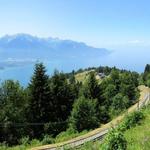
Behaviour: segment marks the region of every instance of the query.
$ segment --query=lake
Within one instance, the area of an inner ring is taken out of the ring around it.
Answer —
[[[109,66],[114,66],[118,67],[122,69],[127,69],[133,71],[141,72],[143,71],[146,64],[149,63],[150,63],[150,56],[149,54],[150,52],[148,48],[144,49],[145,50],[135,47],[137,48],[133,48],[133,47],[127,50],[124,48],[120,49],[122,50],[117,50],[111,53],[110,55],[103,57],[93,59],[87,58],[87,60],[78,60],[72,59],[74,60],[68,59],[70,60],[66,60],[60,61],[62,60],[50,61],[43,61],[45,66],[46,66],[47,72],[50,75],[52,75],[53,71],[56,69],[60,71],[67,72],[71,72],[72,70],[76,70],[80,68],[83,68],[95,66],[96,67],[101,65],[104,66],[108,65]],[[29,64],[27,65],[22,66],[18,67],[9,67],[2,70],[0,70],[0,77],[1,81],[8,79],[19,80],[21,84],[21,85],[26,86],[29,82],[32,75],[33,74],[34,64]]]

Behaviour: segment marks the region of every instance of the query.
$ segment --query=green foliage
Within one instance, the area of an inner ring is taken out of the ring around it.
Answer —
[[[58,141],[60,141],[74,137],[80,134],[80,131],[93,129],[97,127],[102,123],[106,123],[113,117],[110,114],[116,115],[121,112],[135,102],[138,97],[138,93],[137,88],[139,75],[135,72],[131,72],[124,70],[120,70],[115,68],[103,67],[99,67],[97,68],[93,67],[83,70],[81,69],[76,72],[75,71],[66,74],[55,71],[53,76],[49,77],[46,73],[45,66],[41,63],[37,63],[31,80],[29,86],[25,89],[21,87],[19,83],[11,80],[3,82],[0,86],[0,142],[6,141],[6,144],[13,145],[20,143],[23,145],[16,147],[16,149],[24,149],[31,145],[39,145],[52,143],[55,136]],[[82,72],[85,71],[90,71],[84,83],[76,81],[75,76],[78,72]],[[95,77],[97,72],[105,73],[106,77],[100,83]],[[36,139],[29,143],[29,139],[34,139],[35,137]],[[148,78],[146,82],[149,86],[149,82]],[[37,140],[44,138],[41,142]],[[68,125],[69,129],[67,129]]]
[[[139,96],[139,92],[137,88],[139,81],[138,82],[139,75],[135,72],[123,71],[117,70],[119,69],[114,68],[111,72],[109,77],[104,79],[101,84],[102,96],[103,104],[107,110],[110,110],[111,117],[115,116],[130,106],[135,103]]]
[[[54,121],[66,121],[68,118],[72,109],[72,106],[74,102],[74,99],[77,98],[78,94],[78,90],[76,85],[75,82],[72,84],[68,83],[68,81],[64,73],[55,72],[53,76],[50,80],[50,86],[51,88],[53,105],[51,109],[52,109],[53,122]]]
[[[119,93],[112,98],[111,110],[112,114],[117,115],[127,108],[128,108],[129,104],[129,100],[128,97],[124,96],[120,93]]]
[[[96,112],[97,101],[93,99],[87,99],[84,97],[79,97],[81,98],[77,99],[75,103],[71,114],[70,121],[70,126],[74,129],[80,132],[84,130],[88,130],[93,129],[97,127],[98,127],[99,123],[99,121],[97,117],[97,110]]]
[[[100,121],[100,123],[104,123],[104,124],[110,121],[110,117],[108,109],[107,110],[106,106],[99,106],[98,117],[98,118]]]
[[[95,72],[91,72],[88,77],[88,78],[85,83],[82,90],[82,94],[86,97],[84,98],[95,99],[99,99],[100,97],[100,93],[101,95],[100,91],[101,93],[100,86],[99,87],[98,82],[95,77]]]
[[[7,150],[8,149],[8,145],[5,143],[0,143],[0,150]]]
[[[107,136],[105,140],[105,143],[102,148],[104,150],[126,150],[127,148],[127,142],[123,134],[119,131],[115,129],[112,129]]]
[[[48,135],[44,135],[44,138],[42,140],[42,144],[45,145],[54,143],[54,138],[53,140],[52,136]]]
[[[126,73],[128,72],[121,74],[120,77],[121,84],[120,85],[120,91],[123,95],[128,96],[128,97],[132,104],[132,101],[135,101],[137,97],[136,96],[136,91],[137,93],[136,88],[138,85],[138,78],[136,74],[134,73]]]
[[[115,85],[113,84],[109,84],[108,82],[108,85],[105,89],[103,96],[104,96],[106,100],[105,99],[106,102],[105,103],[106,105],[110,105],[112,97],[113,97],[117,94],[117,90]],[[107,84],[107,83],[106,82],[106,84]]]
[[[93,141],[95,142],[89,141],[91,142],[87,142],[83,144],[80,148],[77,149],[81,150],[100,150],[101,148],[101,142],[99,141]],[[74,149],[70,149],[72,150],[76,150],[75,147]]]
[[[96,67],[96,71],[100,73],[103,73],[108,76],[111,72],[113,68],[107,66],[105,67],[101,66],[97,68]]]
[[[34,145],[33,146],[35,145],[37,146],[40,145],[38,146],[42,145],[40,141],[37,139],[33,139],[30,141],[30,145]]]
[[[75,129],[68,128],[67,130],[62,132],[56,136],[55,141],[57,143],[69,140],[76,137],[87,133],[88,131],[85,130],[81,132],[80,133],[74,130]]]
[[[147,64],[144,71],[143,76],[143,80],[146,86],[147,85],[149,88],[150,86],[150,64]]]
[[[43,64],[41,63],[37,63],[39,64],[36,64],[33,76],[31,80],[31,83],[29,84],[30,96],[28,110],[28,121],[37,124],[35,123],[43,123],[48,122],[51,117],[51,113],[50,111],[52,107],[51,99],[49,98],[51,97],[50,92],[50,88],[48,83],[49,79],[47,74],[46,76],[46,70]],[[30,130],[32,130],[32,135],[29,136],[36,137],[40,137],[43,132],[44,132],[43,127],[43,125],[42,124],[38,126],[32,126],[31,125]]]
[[[131,114],[127,116],[126,117],[123,122],[120,126],[119,129],[122,131],[124,131],[133,127],[141,123],[141,119],[142,121],[144,117],[144,114],[140,111],[136,111]]]
[[[150,105],[148,106],[142,110],[143,115],[144,113],[144,117],[140,122],[140,124],[138,124],[135,126],[129,129],[124,132],[124,135],[127,140],[128,144],[128,146],[127,146],[129,150],[149,150],[150,148],[150,132],[149,128],[150,122]]]
[[[104,150],[111,149],[110,145],[111,146],[110,143],[109,146],[108,148],[108,142],[109,144],[112,140],[111,144],[112,143],[116,141],[116,138],[114,141],[114,137],[118,137],[120,137],[117,135],[121,133],[123,138],[126,142],[126,148],[130,150],[139,150],[143,149],[144,150],[148,150],[150,146],[149,140],[150,138],[150,132],[149,128],[150,120],[150,106],[146,107],[147,108],[142,109],[140,113],[141,113],[144,115],[138,122],[137,120],[137,124],[132,125],[132,128],[128,129],[123,129],[123,125],[126,120],[128,117],[129,116],[134,116],[133,113],[125,117],[124,121],[118,127],[114,129],[114,128],[107,134],[105,139],[101,142],[97,141],[85,143],[84,145],[79,148],[79,150]],[[114,132],[116,133],[116,136],[115,136],[111,133]],[[114,145],[117,145],[121,142],[116,142],[117,144]],[[118,148],[114,149],[117,150],[117,149]],[[135,113],[137,113],[136,111]],[[140,114],[139,116],[141,116]],[[113,135],[113,137],[111,136]],[[111,140],[109,139],[113,139]],[[122,141],[121,143],[123,143]]]
[[[20,145],[25,145],[26,146],[30,144],[30,140],[29,137],[24,137],[20,139],[19,142]]]
[[[120,82],[119,78],[119,74],[120,75],[118,70],[117,69],[113,69],[111,72],[110,76],[111,80],[111,82],[115,85],[116,85],[117,90],[119,87]]]
[[[11,80],[6,80],[8,81],[3,82],[0,88],[0,127],[1,125],[0,132],[0,140],[1,142],[6,141],[10,144],[14,144],[17,143],[18,139],[22,137],[21,136],[25,134],[25,128],[18,126],[16,129],[16,123],[19,123],[24,124],[25,120],[25,114],[26,102],[25,98],[24,89],[20,86],[18,82],[15,82]]]
[[[145,68],[144,73],[149,73],[150,71],[150,64],[147,64]]]

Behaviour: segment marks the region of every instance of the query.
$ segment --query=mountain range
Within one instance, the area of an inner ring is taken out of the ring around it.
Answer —
[[[24,65],[29,63],[33,63],[38,60],[43,61],[58,61],[56,60],[63,61],[72,61],[77,63],[80,62],[85,61],[88,59],[90,60],[98,58],[100,59],[100,57],[107,55],[111,52],[104,48],[97,48],[90,46],[89,46],[82,42],[78,42],[70,40],[62,40],[58,38],[50,38],[52,37],[46,38],[41,38],[27,34],[17,34],[15,35],[7,35],[0,38],[0,68],[5,67],[11,67],[19,65]]]

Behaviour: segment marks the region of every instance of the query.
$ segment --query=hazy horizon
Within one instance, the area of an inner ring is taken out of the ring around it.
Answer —
[[[0,23],[1,23],[0,34],[2,36],[6,34],[26,33],[43,37],[47,37],[50,36],[54,37],[58,37],[62,39],[71,39],[77,41],[82,41],[86,43],[95,47],[106,47],[108,48],[116,46],[118,47],[122,45],[150,45],[150,32],[149,28],[150,22],[150,13],[149,6],[150,2],[147,0],[131,0],[133,1],[128,0],[124,1],[116,0],[112,1],[108,0],[104,1],[95,0],[91,1],[83,0],[72,0],[68,1],[64,0],[58,1],[60,0],[45,0],[44,2],[40,0],[21,0],[14,0],[12,1],[7,0],[3,1],[0,1],[0,11],[1,9],[0,18],[1,18]]]
[[[89,1],[85,0],[72,0],[68,1],[64,0],[45,0],[44,2],[40,0],[14,0],[12,1],[7,0],[3,1],[0,1],[0,22],[1,26],[0,31],[0,37],[7,35],[11,35],[11,37],[16,34],[27,34],[42,38],[52,37],[62,41],[61,39],[74,41],[71,43],[64,43],[61,45],[52,42],[45,46],[45,40],[42,44],[36,41],[32,45],[32,42],[27,40],[22,43],[21,39],[19,41],[14,41],[9,44],[5,41],[2,45],[0,53],[1,62],[1,69],[3,64],[8,68],[0,72],[0,78],[7,77],[14,79],[25,79],[24,75],[22,74],[17,77],[20,71],[29,72],[31,73],[26,76],[31,76],[32,65],[35,63],[35,60],[40,58],[48,67],[48,71],[51,72],[55,68],[65,71],[70,71],[74,69],[103,65],[114,66],[124,69],[141,72],[144,70],[144,66],[150,62],[149,49],[150,51],[150,11],[149,7],[150,1],[146,0],[128,0],[124,1],[116,0],[111,1],[111,0],[102,1],[96,0]],[[102,50],[103,48],[111,52],[108,56],[102,56],[96,52],[93,55],[93,50],[90,51],[91,48],[95,50],[98,48]],[[45,56],[42,54],[44,49],[46,49],[50,52]],[[20,63],[26,64],[23,69],[22,64],[16,65],[16,60]],[[89,53],[85,57],[83,52],[87,53],[87,48]],[[55,49],[56,44],[57,53],[54,53],[53,48]],[[38,49],[37,55],[33,49]],[[23,44],[28,47],[23,48]],[[30,58],[31,55],[36,56]],[[84,59],[80,56],[84,55]]]

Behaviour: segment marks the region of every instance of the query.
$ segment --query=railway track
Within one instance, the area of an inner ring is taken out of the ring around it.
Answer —
[[[126,114],[126,113],[122,115],[117,117],[117,118],[106,124],[102,126],[102,127],[89,132],[89,133],[86,134],[75,138],[74,139],[59,143],[53,144],[42,146],[36,147],[29,150],[63,150],[65,148],[73,148],[78,147],[82,145],[87,142],[92,141],[98,140],[102,140],[104,137],[108,132],[111,127],[114,127],[118,125],[123,119]],[[138,102],[134,105],[128,109],[127,113],[133,112],[134,111],[140,109],[145,106],[150,102],[150,89],[144,86],[140,86],[139,88],[140,92],[140,98]]]

